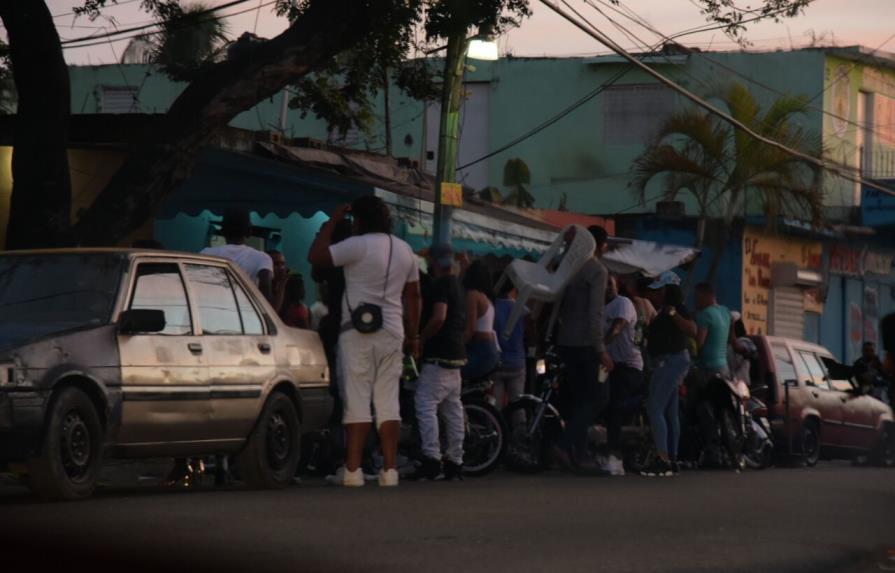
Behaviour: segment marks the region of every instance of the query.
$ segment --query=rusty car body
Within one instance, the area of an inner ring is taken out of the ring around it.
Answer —
[[[279,487],[292,482],[300,450],[300,435],[323,427],[331,411],[327,362],[317,333],[286,327],[252,282],[235,264],[221,258],[156,250],[76,249],[0,253],[0,464],[24,460],[32,489],[46,498],[69,499],[91,495],[103,456],[131,458],[164,456],[235,455],[242,479],[256,486]]]

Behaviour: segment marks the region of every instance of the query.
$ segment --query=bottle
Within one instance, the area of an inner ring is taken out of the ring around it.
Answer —
[[[408,354],[404,356],[402,376],[401,381],[406,382],[415,381],[419,376],[419,372],[415,361],[412,355]]]

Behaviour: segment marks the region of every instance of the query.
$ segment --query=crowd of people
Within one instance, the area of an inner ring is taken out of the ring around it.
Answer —
[[[669,271],[653,279],[612,276],[601,259],[609,244],[606,230],[597,226],[589,228],[597,249],[565,287],[554,332],[540,332],[528,313],[507,333],[507,321],[516,302],[516,287],[507,281],[494,293],[495,276],[482,259],[471,262],[444,243],[426,250],[426,272],[421,273],[419,259],[407,243],[393,235],[390,209],[377,197],[363,197],[335,211],[319,232],[308,254],[319,301],[308,308],[303,277],[289,273],[282,252],[260,252],[244,244],[251,230],[247,212],[227,212],[222,229],[227,244],[202,251],[233,260],[250,275],[287,325],[318,330],[330,364],[336,405],[332,424],[344,430],[345,462],[330,480],[348,487],[365,485],[362,464],[369,430],[375,421],[382,460],[378,481],[381,486],[398,486],[397,457],[400,421],[399,390],[406,356],[411,356],[421,364],[414,404],[423,453],[413,479],[462,480],[464,416],[461,394],[462,382],[488,376],[494,381],[494,397],[501,408],[522,395],[526,385],[526,346],[551,338],[566,368],[564,432],[553,449],[554,460],[563,467],[612,475],[624,475],[622,425],[632,402],[644,400],[658,457],[642,474],[649,476],[671,476],[678,472],[678,453],[681,431],[679,389],[694,364],[700,373],[696,389],[714,375],[749,380],[749,358],[756,351],[738,314],[719,304],[709,283],[695,286],[695,313],[686,307],[678,275]],[[878,385],[884,369],[870,344],[855,366],[860,375]],[[596,419],[603,419],[607,433],[605,452],[596,456],[588,445],[588,431]],[[711,411],[700,411],[700,421],[712,425]]]

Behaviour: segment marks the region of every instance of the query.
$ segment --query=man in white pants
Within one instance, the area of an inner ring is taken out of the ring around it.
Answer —
[[[344,403],[343,423],[347,434],[346,465],[337,472],[332,481],[337,484],[352,487],[364,485],[363,473],[360,467],[366,438],[373,418],[371,404],[374,408],[383,456],[383,469],[379,476],[380,486],[398,486],[396,465],[400,420],[399,390],[404,350],[416,356],[419,349],[418,331],[420,307],[419,271],[417,258],[408,244],[391,234],[391,219],[388,206],[377,197],[367,196],[356,199],[351,206],[341,206],[321,230],[310,250],[309,261],[316,267],[334,266],[343,268],[346,287],[342,302],[342,329],[336,351]],[[361,332],[351,313],[359,309],[368,317],[375,314],[364,310],[374,306],[378,308],[381,319],[377,328],[370,329],[360,323],[365,332]],[[335,226],[350,212],[353,219],[353,237],[332,245]]]
[[[421,332],[421,340],[423,345],[422,366],[415,398],[415,405],[422,445],[423,462],[413,477],[417,479],[436,479],[443,473],[445,480],[462,480],[463,446],[465,434],[464,412],[461,400],[461,369],[467,362],[463,335],[466,323],[465,299],[462,288],[453,270],[453,254],[449,244],[434,245],[428,254],[433,282],[424,309],[425,324]],[[442,469],[442,460],[438,415],[443,417],[448,446]]]

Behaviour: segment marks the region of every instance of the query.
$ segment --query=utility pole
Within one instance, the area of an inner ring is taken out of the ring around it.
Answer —
[[[456,183],[456,164],[459,140],[459,119],[463,93],[463,74],[466,64],[466,52],[469,42],[466,37],[466,30],[460,30],[448,39],[445,61],[440,119],[438,156],[435,177],[434,227],[433,244],[451,243],[451,224],[452,208],[443,204],[441,188],[442,183]]]

